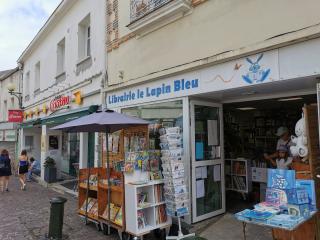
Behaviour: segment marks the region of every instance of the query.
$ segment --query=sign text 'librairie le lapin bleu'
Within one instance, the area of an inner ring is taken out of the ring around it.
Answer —
[[[141,100],[147,98],[155,97],[158,98],[171,93],[176,93],[189,90],[194,89],[199,87],[199,80],[197,79],[189,80],[182,79],[178,80],[175,80],[171,83],[163,83],[156,86],[151,87],[149,86],[143,88],[139,88],[132,90],[127,90],[120,93],[112,94],[108,96],[108,103],[110,104],[114,104],[119,103],[128,102],[140,99]]]

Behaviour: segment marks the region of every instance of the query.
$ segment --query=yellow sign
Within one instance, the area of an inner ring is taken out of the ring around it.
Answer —
[[[75,98],[73,100],[77,105],[81,105],[82,104],[82,100],[81,91],[79,90],[73,93],[73,94]]]

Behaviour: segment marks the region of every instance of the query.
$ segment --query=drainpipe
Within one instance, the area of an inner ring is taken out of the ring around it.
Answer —
[[[101,82],[100,96],[101,98],[101,110],[106,109],[106,108],[105,89],[107,85],[107,80],[108,76],[107,71],[107,50],[106,46],[107,42],[107,4],[107,0],[104,0],[103,12],[104,18],[104,22],[103,26],[104,31],[103,38],[103,46],[104,52],[103,57],[104,55],[103,62],[104,60],[103,67],[103,76]]]

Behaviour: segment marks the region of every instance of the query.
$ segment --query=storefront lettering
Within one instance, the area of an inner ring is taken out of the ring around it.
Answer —
[[[151,97],[155,97],[158,98],[164,95],[169,94],[173,92],[177,92],[184,91],[197,88],[199,87],[199,80],[197,79],[191,80],[179,79],[181,80],[176,80],[171,83],[173,84],[164,84],[164,83],[157,87],[147,87],[144,89],[140,89],[139,87],[136,91],[130,90],[131,91],[126,91],[119,95],[117,94],[113,94],[109,96],[108,97],[108,103],[111,104],[123,102],[127,102],[138,99],[142,99]]]
[[[51,109],[49,110],[53,112],[57,110],[63,106],[65,106],[69,104],[70,104],[70,96],[61,96],[57,98],[56,98],[51,101],[49,107]]]

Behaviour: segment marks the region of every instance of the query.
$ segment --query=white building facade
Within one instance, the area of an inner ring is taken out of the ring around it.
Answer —
[[[17,98],[8,93],[8,88],[10,85],[14,85],[18,87],[16,90],[19,91],[20,87],[21,72],[17,66],[17,68],[1,72],[0,73],[0,151],[3,149],[7,149],[9,152],[11,160],[16,160],[17,154],[17,148],[16,143],[18,135],[17,134],[17,123],[7,121],[9,117],[8,110],[19,110],[19,102]]]
[[[86,167],[89,162],[92,166],[97,165],[98,153],[95,146],[98,142],[98,135],[85,133],[71,134],[49,130],[54,126],[90,113],[96,111],[101,102],[101,86],[105,77],[105,12],[106,6],[105,1],[95,0],[85,0],[81,1],[71,0],[64,0],[56,9],[17,61],[23,66],[23,95],[24,121],[21,125],[21,136],[20,141],[21,149],[26,149],[30,155],[41,161],[42,168],[46,157],[51,156],[56,162],[58,179],[64,175],[75,175],[75,165],[79,164],[80,168]],[[41,178],[45,177],[42,170]]]
[[[186,222],[194,223],[224,213],[226,209],[226,203],[225,158],[225,144],[224,107],[252,101],[272,101],[277,102],[283,98],[310,96],[315,100],[320,73],[320,38],[319,16],[315,9],[320,7],[319,1],[309,1],[307,5],[301,2],[283,1],[243,1],[236,3],[230,0],[213,1],[201,0],[172,0],[156,1],[132,0],[120,2],[116,6],[109,0],[108,23],[111,34],[108,35],[108,79],[106,103],[109,108],[148,120],[162,126],[180,126],[183,130],[184,162],[190,200],[189,205],[190,215],[185,218]]]

